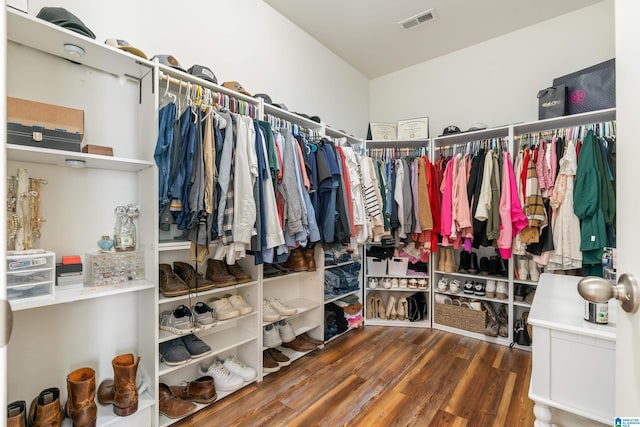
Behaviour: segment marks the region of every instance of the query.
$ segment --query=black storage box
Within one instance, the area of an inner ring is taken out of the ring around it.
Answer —
[[[563,116],[568,114],[568,104],[567,100],[568,96],[568,88],[564,83],[556,87],[550,87],[539,91],[537,95],[538,101],[538,119],[540,120]]]
[[[553,80],[553,86],[557,87],[562,84],[566,84],[568,88],[568,114],[575,114],[604,109],[615,107],[615,58],[607,61],[561,77],[559,77]]]
[[[26,126],[16,123],[7,123],[7,144],[14,144],[76,152],[81,152],[81,134],[67,132],[59,130],[54,130],[33,126]]]

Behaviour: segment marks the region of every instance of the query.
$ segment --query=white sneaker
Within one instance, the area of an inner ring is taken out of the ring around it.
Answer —
[[[213,376],[215,387],[217,392],[231,392],[239,389],[244,385],[244,381],[242,377],[231,372],[218,360],[214,360],[213,364],[206,369],[199,367],[200,376]]]
[[[486,296],[490,298],[495,298],[496,294],[496,288],[497,290],[496,281],[494,280],[486,280],[486,287],[485,292],[486,290]]]
[[[210,301],[214,309],[216,314],[216,318],[220,321],[230,319],[236,317],[240,315],[240,311],[232,306],[228,299],[229,298],[214,298]]]
[[[287,343],[296,339],[296,335],[291,325],[284,319],[276,323],[281,338],[283,343]]]
[[[269,348],[277,347],[283,343],[276,325],[272,324],[268,324],[263,329],[263,346]]]
[[[264,299],[263,302],[263,321],[266,322],[273,322],[278,321],[281,317],[279,313],[278,314],[268,300]]]
[[[275,298],[270,301],[270,305],[272,306],[275,311],[281,315],[293,315],[297,313],[297,309],[289,307],[283,303],[277,298]]]
[[[438,283],[437,287],[439,292],[446,292],[449,290],[448,279],[443,277],[438,282]]]
[[[223,366],[227,368],[230,372],[243,378],[244,382],[248,382],[253,380],[257,377],[257,373],[255,369],[245,364],[239,360],[234,356],[228,356],[223,362]]]
[[[501,299],[507,299],[508,297],[508,283],[506,282],[498,281],[496,285],[496,298]]]
[[[253,311],[253,307],[246,302],[241,295],[229,295],[228,298],[229,302],[233,307],[239,311],[240,315],[245,315]]]
[[[456,294],[460,293],[461,289],[461,286],[459,281],[454,279],[449,284],[449,289],[451,293]]]

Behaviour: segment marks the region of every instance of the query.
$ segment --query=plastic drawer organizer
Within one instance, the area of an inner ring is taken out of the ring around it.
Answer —
[[[9,251],[7,255],[7,297],[9,301],[48,296],[53,296],[55,291],[55,252],[43,251],[30,251],[26,254]]]
[[[88,269],[85,281],[89,286],[99,286],[125,283],[132,280],[139,280],[144,279],[144,252],[94,252],[86,254],[86,261]]]

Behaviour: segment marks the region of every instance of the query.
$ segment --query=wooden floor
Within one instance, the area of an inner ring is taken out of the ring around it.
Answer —
[[[260,383],[254,383],[181,421],[177,426],[417,426],[423,427],[494,426],[520,427],[533,425],[533,402],[527,398],[531,368],[531,353],[431,329],[378,327],[368,326],[349,333],[267,377]]]

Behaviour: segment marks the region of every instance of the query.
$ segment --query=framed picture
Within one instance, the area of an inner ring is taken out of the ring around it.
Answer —
[[[372,140],[392,140],[396,138],[397,132],[396,126],[394,124],[386,123],[370,123],[371,134]]]
[[[422,118],[418,118],[405,120],[399,120],[397,123],[397,139],[401,140],[412,139],[416,139],[429,138],[429,120],[427,116]]]

